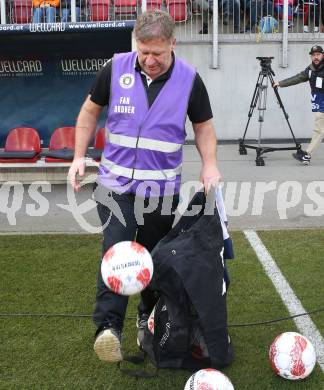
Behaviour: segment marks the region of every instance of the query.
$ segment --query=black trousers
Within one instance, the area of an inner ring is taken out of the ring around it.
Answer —
[[[111,246],[121,241],[130,241],[135,240],[144,246],[148,251],[152,251],[154,247],[169,231],[172,227],[174,216],[173,212],[176,208],[180,197],[177,194],[170,198],[157,198],[153,201],[148,198],[135,198],[135,194],[119,194],[111,192],[106,195],[118,205],[121,212],[126,223],[125,227],[114,211],[116,206],[110,206],[109,203],[97,201],[97,209],[99,217],[104,228],[103,233],[102,257]],[[97,289],[95,309],[93,315],[93,320],[99,331],[102,327],[112,327],[120,330],[122,329],[128,302],[128,297],[116,294],[106,287],[102,279],[100,270],[101,262],[100,260],[97,278]],[[138,307],[139,314],[150,314],[157,300],[156,294],[148,287],[141,294],[141,301]],[[151,213],[141,213],[142,208],[148,210],[155,208]],[[142,215],[144,221],[139,221]],[[156,209],[153,204],[157,205]]]

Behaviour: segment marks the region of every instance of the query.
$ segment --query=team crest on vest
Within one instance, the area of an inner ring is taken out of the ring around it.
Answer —
[[[124,73],[126,74],[121,75],[119,79],[120,86],[125,89],[129,89],[130,88],[134,85],[135,79],[133,74],[129,73]]]

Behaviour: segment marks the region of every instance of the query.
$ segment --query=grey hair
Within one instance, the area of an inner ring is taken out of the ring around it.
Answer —
[[[169,13],[159,10],[155,10],[142,13],[137,19],[135,25],[135,36],[136,40],[142,41],[142,42],[155,39],[170,40],[174,38],[175,23],[173,19]]]

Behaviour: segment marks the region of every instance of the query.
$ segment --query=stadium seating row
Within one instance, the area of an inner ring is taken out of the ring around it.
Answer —
[[[62,127],[55,129],[51,136],[48,150],[42,150],[41,145],[40,137],[37,130],[33,128],[23,127],[11,129],[7,136],[4,149],[0,151],[0,163],[35,163],[40,159],[45,159],[45,162],[68,162],[72,161],[74,156],[75,134],[75,127]],[[87,156],[99,162],[105,143],[105,128],[100,128],[96,134],[94,141],[93,147],[88,148]]]
[[[111,19],[110,13],[113,8],[114,18],[121,19],[125,15],[133,15],[135,20],[137,13],[137,0],[88,0],[86,5],[89,9],[90,21],[106,21]],[[13,23],[19,24],[32,23],[32,0],[13,0]],[[187,10],[187,0],[166,0],[166,8],[175,21],[179,22],[187,20],[188,15]],[[161,9],[163,0],[147,0],[147,10],[157,9]],[[139,0],[139,6],[141,6],[141,1]]]

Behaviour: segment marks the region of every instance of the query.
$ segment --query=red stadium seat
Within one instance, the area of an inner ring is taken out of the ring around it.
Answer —
[[[14,128],[10,130],[6,139],[4,151],[0,151],[0,163],[32,163],[36,162],[41,149],[40,142],[40,138],[38,133],[36,129],[32,128],[24,127],[20,127],[18,128]]]
[[[92,158],[97,161],[100,161],[102,152],[104,148],[106,140],[105,135],[105,128],[100,128],[97,132],[95,137],[94,144],[94,148],[89,148],[87,152],[87,156]]]
[[[132,15],[135,19],[137,12],[137,0],[115,0],[114,3],[114,11],[115,15],[121,16],[124,15]]]
[[[55,129],[50,139],[49,150],[41,153],[42,156],[45,156],[45,162],[65,162],[72,161],[74,156],[75,138],[75,127],[61,127],[56,129]]]
[[[147,11],[151,10],[160,9],[162,8],[162,0],[147,0]]]
[[[187,3],[186,0],[166,0],[167,9],[170,14],[176,22],[179,22],[186,21],[188,17],[187,7]]]
[[[91,12],[91,20],[94,21],[105,21],[109,20],[109,14],[110,0],[88,0]]]
[[[146,3],[146,10],[148,11],[157,9],[161,9],[162,7],[163,0],[147,0]],[[141,5],[142,7],[142,3],[141,1]]]
[[[32,0],[14,0],[13,3],[13,22],[16,24],[22,24],[31,23],[32,19]]]

